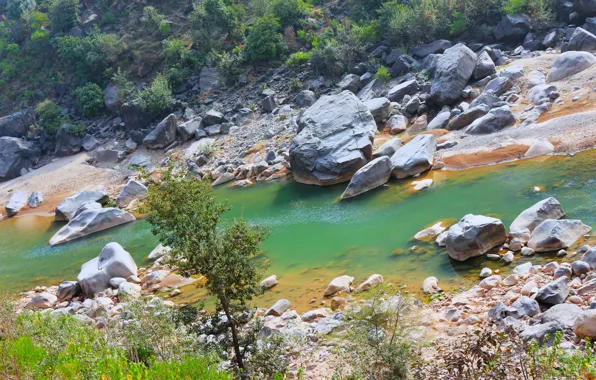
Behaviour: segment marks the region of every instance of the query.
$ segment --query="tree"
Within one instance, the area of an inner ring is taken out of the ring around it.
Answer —
[[[49,11],[52,30],[56,33],[61,32],[67,32],[77,24],[79,20],[79,0],[54,0],[52,3]]]
[[[10,19],[19,20],[25,14],[32,12],[35,8],[36,4],[35,0],[8,0],[6,3],[6,10],[8,15]]]
[[[139,94],[139,103],[142,108],[151,112],[160,113],[169,108],[172,95],[172,93],[168,78],[158,73],[151,86],[144,88]]]
[[[282,47],[282,36],[278,31],[280,28],[279,20],[271,16],[264,16],[256,20],[251,28],[247,38],[246,49],[247,58],[251,61],[263,61],[274,60],[280,55]]]
[[[246,370],[243,358],[246,352],[241,351],[236,316],[241,312],[247,310],[249,301],[261,291],[258,282],[260,275],[252,257],[259,252],[260,243],[268,236],[267,230],[258,226],[252,226],[242,219],[236,219],[231,222],[223,222],[221,215],[230,209],[226,204],[216,202],[209,183],[198,181],[185,171],[170,167],[159,180],[149,179],[149,193],[143,209],[148,215],[147,220],[152,226],[152,231],[164,245],[171,247],[172,258],[182,270],[194,274],[203,274],[207,280],[205,285],[208,292],[216,297],[218,310],[223,310],[227,318],[237,365],[242,372]]]
[[[78,88],[73,91],[73,94],[76,100],[78,106],[82,113],[86,116],[94,116],[98,114],[103,110],[104,106],[104,95],[102,90],[97,84],[93,83],[88,83],[83,86]]]

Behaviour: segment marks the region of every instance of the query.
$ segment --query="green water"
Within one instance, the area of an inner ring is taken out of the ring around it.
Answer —
[[[557,157],[458,172],[432,172],[427,175],[436,181],[431,188],[414,194],[409,191],[410,181],[399,181],[348,202],[339,202],[344,185],[326,188],[301,185],[290,181],[245,188],[222,188],[217,190],[217,197],[228,200],[233,209],[229,216],[243,216],[251,222],[269,226],[272,234],[263,246],[264,254],[257,259],[268,263],[266,274],[277,274],[280,284],[264,297],[266,302],[283,296],[296,303],[304,303],[313,298],[320,299],[323,289],[333,277],[343,274],[355,276],[357,282],[374,273],[379,273],[391,281],[405,284],[417,291],[423,279],[431,275],[436,276],[444,289],[452,289],[478,281],[479,270],[484,266],[508,271],[503,265],[480,258],[461,263],[451,261],[445,251],[433,244],[410,241],[416,232],[440,220],[456,220],[469,213],[497,216],[507,225],[525,208],[548,196],[554,196],[561,201],[569,217],[581,219],[585,223],[596,227],[596,178],[592,172],[596,162],[596,151],[588,151],[573,157]],[[13,292],[75,278],[81,264],[97,255],[103,246],[110,241],[120,242],[140,264],[156,244],[145,222],[141,221],[62,246],[48,247],[47,241],[60,226],[43,217],[21,217],[0,223],[0,290]],[[536,256],[530,261],[538,263],[552,260],[552,256]],[[521,264],[526,260],[517,256],[515,264]]]

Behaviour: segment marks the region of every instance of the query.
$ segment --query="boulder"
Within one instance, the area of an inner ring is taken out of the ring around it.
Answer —
[[[135,261],[127,251],[117,243],[113,242],[106,245],[102,250],[99,256],[83,264],[77,280],[84,294],[92,298],[97,293],[110,287],[109,281],[115,277],[127,278],[137,274],[137,267]]]
[[[418,232],[414,235],[414,240],[426,241],[430,240],[434,237],[440,234],[447,229],[442,224],[442,222],[438,222],[430,227],[424,229]]]
[[[174,114],[170,114],[161,122],[144,138],[143,143],[147,148],[152,149],[159,149],[164,148],[168,146],[173,143],[176,139],[177,129],[177,119]]]
[[[471,124],[471,123],[487,114],[490,110],[489,106],[485,104],[480,104],[474,107],[470,107],[465,111],[461,113],[455,117],[447,124],[446,129],[451,130],[458,130],[463,128]]]
[[[123,104],[121,107],[121,116],[124,123],[127,132],[137,131],[141,129],[148,127],[151,122],[156,116],[155,114],[147,110],[143,110],[137,101],[134,101]]]
[[[198,130],[203,128],[202,118],[196,117],[191,120],[181,124],[177,126],[177,131],[183,141],[187,141],[195,137]]]
[[[141,291],[142,289],[140,285],[125,281],[120,283],[118,287],[118,297],[121,302],[124,301],[124,302],[132,300],[137,299],[141,296]]]
[[[118,91],[118,87],[113,84],[109,84],[103,91],[104,96],[103,96],[105,108],[110,112],[114,114],[118,114],[121,105],[119,101]]]
[[[55,213],[55,221],[66,221],[71,220],[79,208],[84,204],[88,202],[97,202],[103,204],[107,203],[108,199],[109,199],[107,195],[104,191],[96,190],[87,190],[76,193],[75,195],[65,198],[57,207]]]
[[[466,128],[465,132],[469,134],[490,134],[501,130],[516,123],[516,119],[508,105],[504,105],[504,106],[492,109],[485,115],[477,119]]]
[[[550,323],[538,324],[527,327],[520,333],[520,337],[525,341],[529,341],[533,340],[539,343],[544,343],[545,338],[551,342],[557,332],[562,330],[562,327],[556,322],[548,322]]]
[[[289,300],[284,299],[282,299],[275,302],[275,304],[264,314],[266,315],[281,316],[284,312],[288,310],[291,304]]]
[[[386,97],[380,97],[382,98],[377,98],[365,101],[364,103],[374,118],[375,122],[380,123],[385,122],[389,116],[391,111],[391,107],[390,102]]]
[[[165,246],[164,247],[161,243],[156,246],[148,256],[148,260],[154,261],[163,257],[169,254],[172,248]]]
[[[566,276],[562,276],[553,281],[550,282],[538,289],[538,291],[535,298],[538,302],[549,305],[555,305],[564,303],[569,294],[568,279]]]
[[[8,202],[5,207],[5,209],[7,216],[11,217],[15,215],[26,205],[28,200],[29,194],[24,192],[16,192],[11,195]]]
[[[476,107],[482,104],[488,106],[489,110],[493,108],[500,107],[507,104],[507,103],[503,101],[498,97],[491,93],[484,92],[471,102],[468,109]]]
[[[545,76],[542,72],[534,70],[528,74],[528,88],[532,88],[536,86],[541,85],[546,83],[546,78]]]
[[[20,138],[26,136],[30,126],[35,123],[32,111],[20,111],[0,118],[0,137],[13,137]]]
[[[567,248],[571,246],[584,235],[591,231],[591,227],[582,223],[580,220],[563,220],[547,219],[538,225],[531,233],[527,246],[537,252],[549,252]]]
[[[396,178],[404,178],[417,175],[431,168],[434,161],[434,154],[436,150],[436,138],[431,134],[422,134],[417,136],[401,148],[391,157],[392,171],[392,175]]]
[[[383,185],[389,180],[392,170],[392,163],[390,158],[386,156],[382,156],[375,159],[366,164],[355,173],[346,189],[341,197],[342,200],[354,197],[361,194]]]
[[[541,139],[532,144],[528,150],[524,155],[525,158],[532,158],[550,154],[554,152],[555,148],[549,141]]]
[[[580,27],[576,27],[567,45],[563,45],[562,51],[566,52],[569,51],[579,51],[592,52],[596,51],[596,35],[595,35]]]
[[[87,210],[74,217],[70,222],[61,228],[50,240],[50,246],[61,244],[101,231],[126,223],[136,220],[134,216],[127,212],[116,208],[102,208],[104,209]]]
[[[488,312],[488,320],[493,321],[498,323],[503,322],[504,319],[508,317],[518,318],[520,317],[519,313],[517,309],[513,307],[508,307],[501,302],[497,302]]]
[[[73,155],[80,152],[82,143],[82,137],[71,133],[72,125],[68,124],[63,124],[56,133],[55,154],[56,156],[61,157]]]
[[[58,302],[62,302],[66,300],[69,300],[76,296],[80,293],[80,287],[77,281],[63,281],[59,286],[56,294]]]
[[[54,295],[47,292],[43,292],[34,296],[27,306],[29,308],[47,309],[53,307],[57,302],[57,297]]]
[[[413,95],[417,93],[420,88],[416,79],[414,79],[404,82],[393,87],[389,90],[386,97],[393,102],[401,102],[406,95]]]
[[[551,101],[550,96],[551,93],[557,91],[557,87],[553,85],[545,84],[541,84],[531,88],[528,92],[528,97],[534,104],[539,105],[546,102]]]
[[[407,74],[411,69],[414,62],[413,58],[407,55],[402,55],[395,61],[391,67],[391,77],[398,77],[402,75]]]
[[[484,279],[479,283],[479,287],[483,289],[489,290],[498,287],[502,280],[502,277],[499,275],[492,275]]]
[[[289,160],[295,180],[302,183],[326,186],[348,181],[354,173],[368,162],[372,156],[372,144],[376,128],[374,120],[367,107],[350,92],[345,91],[340,94],[322,97],[300,117],[298,133],[290,145]]]
[[[302,90],[304,91],[299,92],[294,99],[294,102],[297,107],[302,108],[307,108],[311,106],[315,103],[317,99],[316,96],[314,92],[309,90]]]
[[[30,169],[33,165],[37,164],[41,155],[41,151],[37,145],[32,142],[25,141],[14,137],[0,137],[0,180],[7,180],[20,176],[23,169]]]
[[[391,157],[396,151],[402,147],[401,139],[397,138],[392,138],[381,145],[378,149],[373,152],[373,157],[377,158],[378,157],[386,156]]]
[[[509,77],[503,76],[499,76],[491,81],[485,86],[484,92],[492,94],[496,96],[500,96],[511,89],[513,87],[514,81]]]
[[[261,281],[260,286],[261,288],[266,289],[272,288],[274,286],[278,284],[277,276],[276,275],[272,275],[268,277]]]
[[[526,296],[522,296],[516,300],[512,305],[513,308],[517,310],[517,314],[521,317],[526,316],[533,317],[537,315],[541,312],[538,302]]]
[[[89,134],[86,134],[81,143],[82,147],[85,151],[91,151],[98,147],[100,143],[95,137]]]
[[[365,101],[380,97],[379,94],[383,89],[383,85],[380,79],[376,78],[371,81],[358,92],[357,96],[361,101]],[[314,100],[313,103],[314,105]]]
[[[545,312],[543,313],[542,318],[543,323],[553,322],[557,322],[562,328],[567,329],[572,329],[574,326],[577,318],[583,310],[579,306],[572,304],[558,304],[553,306]]]
[[[494,63],[490,56],[486,50],[483,50],[478,56],[476,67],[473,73],[473,78],[477,80],[482,79],[486,77],[496,73],[496,68]]]
[[[354,74],[348,74],[339,82],[337,86],[342,91],[346,91],[344,90],[350,91],[355,94],[360,90],[362,86],[361,81],[359,76]]]
[[[505,15],[495,27],[493,33],[496,40],[508,43],[518,43],[522,41],[526,35],[531,29],[531,24],[529,19],[526,15],[516,14],[514,15]]]
[[[217,88],[219,83],[218,72],[217,68],[213,68],[205,66],[202,69],[199,75],[199,87],[202,94],[204,94],[212,90]]]
[[[324,295],[327,296],[332,296],[339,292],[344,291],[349,292],[351,283],[353,282],[354,278],[346,275],[343,275],[332,280],[326,289]]]
[[[596,63],[596,57],[592,53],[581,51],[569,51],[559,55],[553,63],[546,79],[547,83],[555,82],[585,70]]]
[[[40,206],[40,205],[43,201],[43,197],[41,193],[37,191],[33,191],[35,192],[32,192],[28,199],[27,204],[30,208],[36,208]]]
[[[505,228],[502,222],[498,219],[485,216],[468,214],[462,218],[459,222],[451,227],[448,232],[445,242],[448,253],[450,257],[458,261],[464,261],[472,257],[479,256],[487,252],[493,248],[504,244],[507,240],[507,236]]]
[[[422,45],[408,48],[408,54],[416,58],[421,59],[426,57],[431,54],[435,54],[442,53],[446,50],[452,47],[451,41],[445,40],[438,40]]]
[[[356,291],[358,292],[365,291],[371,288],[381,284],[384,280],[381,274],[374,274],[370,276],[369,277],[369,278],[357,287]]]
[[[121,208],[128,206],[133,199],[143,199],[148,195],[148,190],[146,186],[139,182],[134,180],[130,180],[125,186],[118,196],[116,200],[116,205]]]
[[[422,289],[425,294],[431,294],[436,293],[442,291],[442,290],[438,285],[438,279],[435,277],[429,277],[424,280],[422,285]]]
[[[440,106],[453,103],[460,99],[462,91],[466,86],[476,67],[477,55],[464,45],[458,44],[446,50],[443,55],[439,58],[436,67],[430,93],[431,98],[434,103]]]
[[[538,202],[529,208],[525,210],[514,220],[510,226],[510,231],[514,233],[521,231],[527,230],[531,233],[539,224],[548,219],[560,219],[564,217],[565,213],[560,203],[557,199],[550,197]]]
[[[575,321],[574,328],[574,334],[581,339],[585,339],[587,338],[593,341],[596,339],[596,310],[590,309],[581,312],[577,317]]]
[[[392,135],[398,134],[404,132],[407,128],[408,123],[408,119],[404,116],[400,114],[392,116],[389,120],[388,119],[387,125]]]
[[[427,128],[429,130],[440,129],[444,129],[447,125],[451,116],[451,112],[448,108],[444,108],[432,119],[430,123],[428,123]]]

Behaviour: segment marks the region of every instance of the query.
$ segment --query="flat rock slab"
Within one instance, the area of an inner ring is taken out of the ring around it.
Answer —
[[[102,231],[123,224],[137,220],[134,216],[127,212],[116,208],[104,208],[97,210],[97,209],[85,211],[79,214],[57,232],[50,240],[50,245],[56,245],[84,237],[93,233]]]

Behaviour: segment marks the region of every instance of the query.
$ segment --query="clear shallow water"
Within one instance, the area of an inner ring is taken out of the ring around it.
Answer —
[[[342,274],[354,275],[357,283],[373,273],[381,273],[387,280],[408,285],[413,290],[418,290],[424,278],[435,275],[444,289],[454,289],[478,281],[479,270],[484,266],[508,271],[503,265],[480,258],[461,263],[451,261],[445,251],[434,244],[410,241],[416,232],[441,220],[452,223],[468,213],[484,214],[500,217],[507,226],[525,208],[548,196],[555,196],[560,200],[570,218],[577,218],[596,228],[596,176],[592,173],[596,162],[596,151],[588,151],[573,157],[555,157],[458,172],[432,172],[427,175],[435,181],[432,188],[414,194],[409,191],[409,181],[399,181],[348,202],[338,201],[345,185],[324,188],[302,185],[290,181],[252,187],[247,189],[222,188],[215,191],[219,199],[226,199],[233,208],[228,217],[243,216],[251,222],[269,226],[272,234],[263,246],[264,253],[256,259],[268,265],[265,274],[277,274],[280,284],[262,298],[265,303],[283,296],[298,304],[306,304],[313,298],[320,298],[325,287],[332,278]],[[111,241],[119,241],[141,264],[156,244],[146,222],[141,221],[58,247],[48,247],[47,241],[60,226],[43,217],[23,217],[0,222],[0,291],[14,292],[75,278],[82,263],[96,256],[104,245]],[[535,263],[550,261],[554,257],[541,255],[530,259]],[[197,293],[185,291],[180,299],[196,299]],[[517,257],[515,264],[526,261]],[[538,185],[542,192],[533,190]]]

